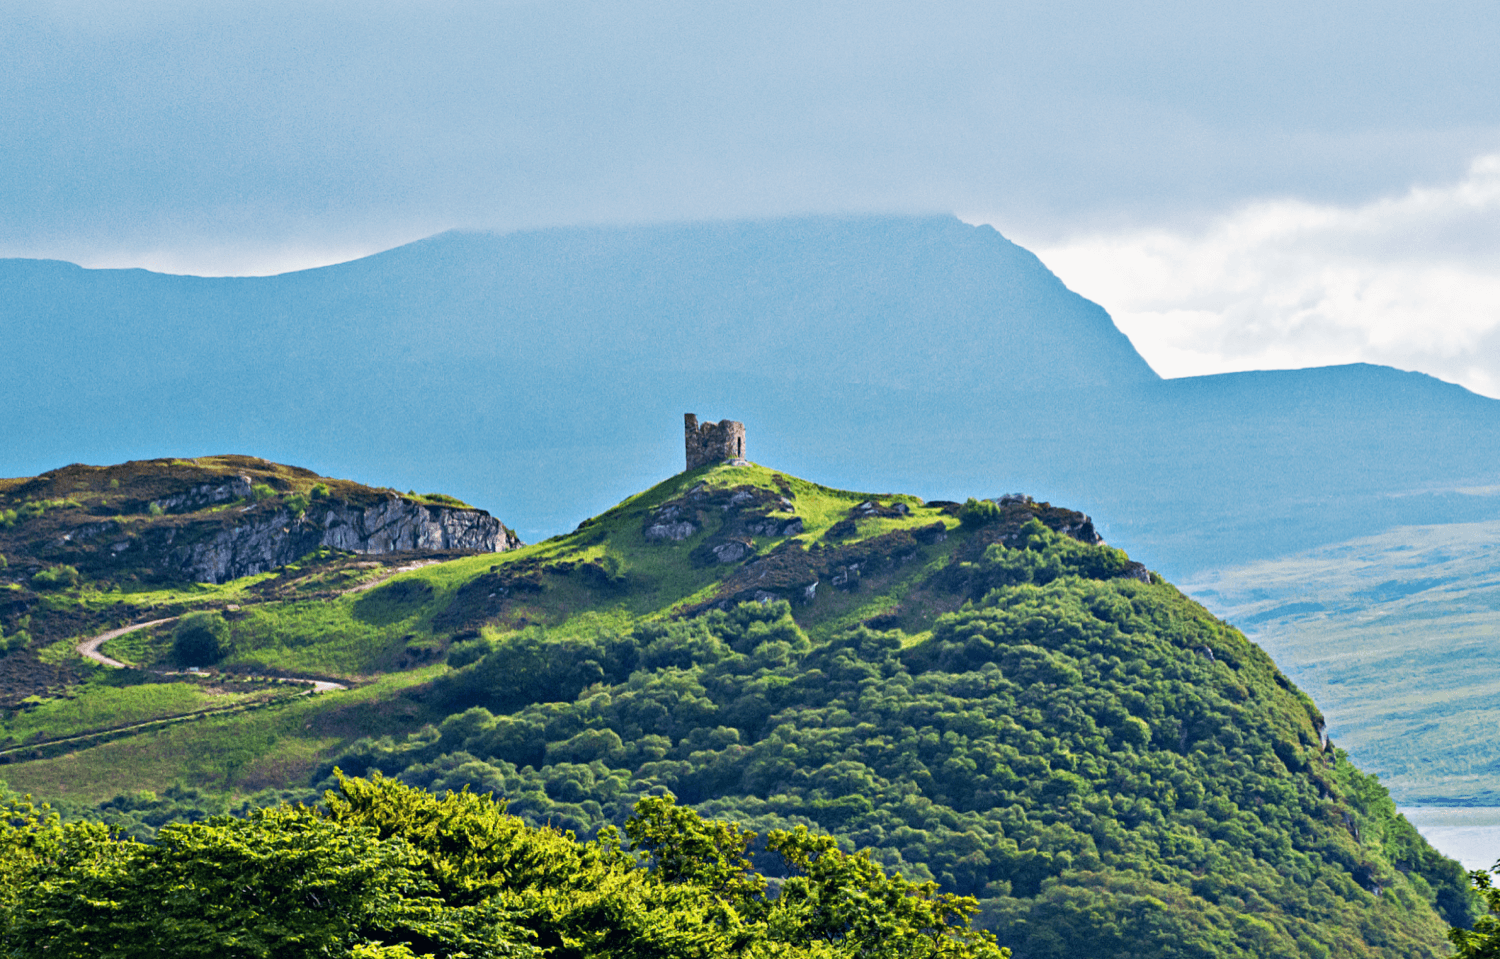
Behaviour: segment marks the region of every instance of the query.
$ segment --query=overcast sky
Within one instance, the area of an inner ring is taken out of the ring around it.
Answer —
[[[1105,305],[1164,375],[1365,360],[1418,369],[1500,396],[1500,56],[1500,5],[1488,2],[1006,3],[549,2],[294,4],[204,2],[0,3],[0,254],[196,273],[266,273],[347,259],[452,227],[495,228],[858,211],[951,212],[987,224],[1038,252],[1069,285]]]

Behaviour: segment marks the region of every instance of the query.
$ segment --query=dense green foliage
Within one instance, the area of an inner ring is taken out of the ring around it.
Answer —
[[[221,614],[212,612],[197,612],[185,615],[179,619],[173,631],[173,657],[177,665],[183,667],[202,667],[212,665],[221,659],[225,651],[225,644],[229,636],[229,629]]]
[[[464,666],[435,684],[428,697],[455,713],[427,734],[360,742],[337,761],[359,772],[378,770],[436,790],[468,786],[508,797],[513,812],[588,834],[624,819],[640,798],[668,790],[707,814],[770,827],[826,830],[895,871],[982,900],[984,921],[1022,956],[1410,956],[1442,954],[1442,929],[1430,909],[1466,924],[1471,909],[1460,867],[1429,850],[1377,785],[1320,742],[1321,718],[1262,652],[1168,586],[1077,575],[1109,573],[1118,552],[1069,541],[1034,524],[1012,548],[993,544],[965,575],[994,587],[980,603],[941,619],[930,637],[908,646],[900,634],[855,627],[820,645],[809,642],[784,604],[743,606],[690,620],[563,636],[532,628],[459,649],[453,661]]]
[[[30,635],[23,629],[19,629],[8,635],[3,628],[0,628],[0,655],[17,652],[26,648],[30,642]]]
[[[1439,956],[1447,952],[1445,919],[1467,926],[1475,906],[1460,866],[1435,853],[1396,811],[1385,789],[1324,740],[1319,712],[1252,643],[1096,536],[1088,516],[1019,496],[962,504],[835,490],[753,466],[704,469],[672,478],[552,540],[502,555],[471,556],[373,582],[373,564],[319,552],[258,580],[187,589],[104,591],[93,586],[20,598],[5,623],[14,632],[35,614],[33,653],[5,661],[20,682],[41,680],[80,637],[122,622],[183,617],[109,641],[105,653],[147,667],[177,662],[173,639],[206,628],[225,655],[194,689],[114,687],[97,668],[59,697],[32,699],[4,718],[14,783],[56,797],[68,818],[98,821],[162,848],[217,816],[281,822],[263,809],[341,787],[335,769],[388,775],[436,794],[463,787],[502,798],[529,825],[570,830],[619,858],[618,831],[655,860],[655,878],[709,890],[735,914],[712,913],[715,935],[767,918],[768,894],[804,929],[829,927],[868,955],[889,931],[853,934],[863,920],[822,896],[814,882],[855,883],[898,915],[920,900],[941,911],[946,896],[973,897],[978,921],[1021,957]],[[227,677],[273,671],[342,677],[352,688],[313,697],[250,691]],[[315,475],[262,469],[281,506],[319,498]],[[336,951],[380,931],[353,911]],[[785,934],[772,951],[812,949],[813,936]],[[212,699],[229,707],[200,722],[179,723]],[[617,906],[647,916],[657,902],[644,894]],[[542,943],[540,926],[522,926],[519,951]],[[140,477],[137,494],[163,492]]]
[[[31,577],[31,583],[34,589],[42,591],[66,589],[77,586],[80,579],[78,570],[70,565],[60,565],[51,568],[40,570]]]
[[[771,834],[767,842],[792,875],[768,895],[768,883],[742,854],[756,836],[730,823],[708,822],[665,797],[643,800],[625,825],[630,851],[612,829],[588,844],[505,814],[503,805],[467,792],[439,797],[379,778],[372,781],[341,778],[321,809],[291,803],[258,810],[243,818],[225,817],[163,827],[148,846],[93,823],[62,824],[44,808],[11,798],[0,822],[0,945],[12,958],[210,956],[219,959],[283,956],[416,957],[660,957],[881,957],[1005,959],[990,935],[968,928],[976,903],[892,876],[864,856],[843,854],[830,840],[801,829]]]
[[[1500,959],[1500,890],[1493,885],[1491,874],[1495,870],[1470,872],[1469,879],[1481,897],[1488,914],[1481,917],[1475,922],[1472,929],[1456,927],[1449,931],[1449,940],[1455,947],[1455,959]]]

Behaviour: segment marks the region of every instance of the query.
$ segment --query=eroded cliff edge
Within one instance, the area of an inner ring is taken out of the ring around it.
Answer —
[[[249,457],[226,456],[184,460],[139,461],[112,467],[68,466],[31,479],[6,481],[0,497],[0,543],[11,558],[8,574],[22,582],[38,571],[67,563],[91,579],[219,582],[278,569],[322,547],[373,555],[403,552],[502,552],[520,546],[518,536],[490,513],[441,494],[401,494]]]

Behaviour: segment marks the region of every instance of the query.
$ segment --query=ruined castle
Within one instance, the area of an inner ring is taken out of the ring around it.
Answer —
[[[716,424],[710,422],[699,425],[696,414],[686,413],[685,420],[686,469],[691,470],[700,466],[745,459],[745,426],[739,421],[723,420]]]

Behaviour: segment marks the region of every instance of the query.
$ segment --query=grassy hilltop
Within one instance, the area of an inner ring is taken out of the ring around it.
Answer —
[[[1460,868],[1431,849],[1395,811],[1384,789],[1324,738],[1321,714],[1259,648],[1097,536],[1085,515],[1020,497],[960,504],[834,490],[754,465],[680,473],[555,539],[503,553],[467,556],[396,573],[326,549],[279,571],[217,585],[62,583],[44,591],[13,582],[3,627],[29,630],[27,645],[9,655],[56,671],[4,717],[0,778],[148,837],[165,821],[312,794],[340,769],[352,775],[381,772],[431,790],[468,788],[505,797],[512,813],[588,836],[623,822],[639,799],[669,792],[701,813],[766,832],[806,825],[904,875],[980,900],[982,922],[1019,956],[1444,956],[1446,922],[1467,923],[1474,909]],[[199,614],[112,639],[101,652],[142,669],[110,670],[78,661],[72,646],[107,627],[192,611]],[[207,672],[183,677],[149,672],[179,665],[188,628],[213,636],[215,655]],[[340,680],[349,689],[310,696],[274,676]]]

